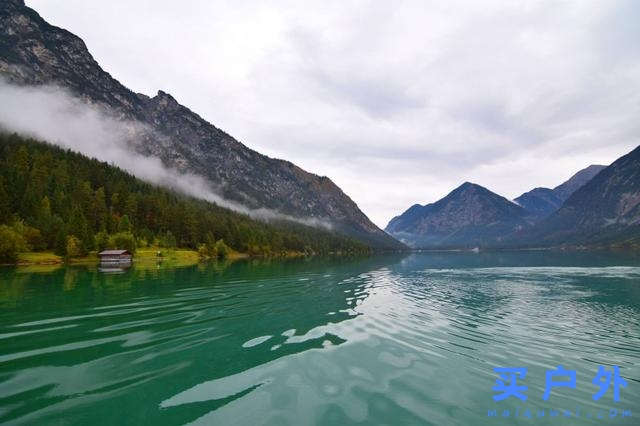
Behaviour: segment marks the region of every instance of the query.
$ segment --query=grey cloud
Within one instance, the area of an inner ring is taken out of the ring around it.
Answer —
[[[353,62],[354,67],[346,69],[340,66],[345,57],[338,52],[326,52],[323,41],[310,32],[298,28],[290,33],[290,40],[295,53],[301,58],[298,69],[293,71],[306,79],[320,98],[326,98],[331,102],[348,103],[377,119],[384,119],[406,109],[424,108],[426,104],[426,99],[410,92],[410,82],[398,80],[395,76],[385,75],[384,70],[378,73],[366,68],[366,64],[358,64],[358,60]],[[350,49],[355,56],[357,47]]]
[[[133,174],[139,178],[216,204],[262,220],[290,220],[312,226],[331,228],[331,224],[327,221],[314,218],[299,218],[286,215],[267,209],[250,209],[242,205],[225,199],[218,194],[214,185],[198,175],[182,172],[165,166],[159,158],[136,154],[133,144],[145,134],[154,130],[138,122],[118,120],[72,96],[62,89],[54,86],[32,87],[21,87],[12,85],[0,80],[0,129],[34,137],[115,165]]]
[[[164,85],[182,102],[251,147],[272,156],[286,158],[308,170],[332,178],[380,226],[413,204],[431,202],[465,180],[471,180],[511,198],[536,186],[554,186],[589,163],[609,163],[639,143],[640,89],[640,5],[634,0],[557,2],[459,1],[348,2],[225,2],[193,1],[186,6],[160,1],[144,4],[116,0],[97,6],[94,2],[32,0],[27,2],[53,22],[81,35],[107,69],[136,91],[154,91]],[[165,34],[157,28],[175,28]],[[119,11],[127,5],[127,17]]]

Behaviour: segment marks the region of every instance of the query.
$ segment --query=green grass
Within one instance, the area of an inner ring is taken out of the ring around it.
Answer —
[[[73,258],[68,259],[68,263],[75,264],[94,264],[99,262],[99,259],[97,255],[97,252],[93,251],[94,252],[89,252],[86,256]]]
[[[172,266],[186,266],[196,264],[199,260],[199,256],[196,251],[187,249],[170,249],[154,247],[146,248],[137,249],[133,259],[134,259],[134,263],[141,264],[157,263],[160,262]],[[158,252],[160,252],[162,256],[157,256]]]
[[[65,259],[51,252],[26,252],[18,254],[18,265],[49,265],[65,263]],[[88,255],[76,258],[68,259],[66,263],[97,263],[99,259],[98,258],[96,252],[90,252]]]
[[[18,264],[30,265],[39,264],[58,264],[63,262],[63,258],[51,252],[27,252],[23,253],[20,253],[18,257]]]
[[[173,249],[154,247],[143,248],[137,249],[133,257],[133,263],[141,265],[155,265],[159,263],[168,266],[187,266],[196,264],[201,260],[197,251],[177,248]],[[99,264],[98,254],[94,251],[85,256],[66,260],[62,257],[50,252],[30,252],[20,253],[17,264],[22,266],[31,265],[57,265],[65,263],[74,264]],[[231,251],[228,257],[229,260],[244,258],[249,256],[242,253]],[[159,251],[163,256],[157,256]]]

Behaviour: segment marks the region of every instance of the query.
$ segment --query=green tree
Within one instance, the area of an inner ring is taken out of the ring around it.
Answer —
[[[118,208],[120,201],[120,195],[116,192],[114,192],[111,197],[110,207],[111,211],[111,214],[118,214],[122,213],[118,210]]]
[[[92,190],[90,182],[84,180],[80,185],[80,186],[77,192],[78,201],[82,209],[83,214],[87,217],[90,217],[94,196],[94,191]]]
[[[93,248],[94,240],[92,232],[90,231],[88,223],[80,207],[75,206],[72,211],[68,226],[68,233],[77,237],[81,243],[81,251],[85,253]]]
[[[7,190],[4,177],[0,174],[0,223],[7,223],[11,216],[11,198]]]
[[[201,259],[206,259],[210,258],[209,248],[205,245],[207,244],[200,244],[198,247],[198,254]]]
[[[162,247],[171,248],[175,248],[177,245],[176,239],[171,231],[167,231],[160,240],[160,244]]]
[[[40,230],[28,225],[21,219],[15,221],[12,226],[13,230],[22,237],[26,244],[26,250],[41,250],[45,248],[42,236]]]
[[[125,214],[125,215],[121,217],[119,222],[118,229],[119,232],[131,232],[132,226],[128,215]]]
[[[102,251],[108,248],[109,242],[109,235],[104,231],[99,231],[95,236],[95,247],[98,252]]]
[[[328,232],[289,222],[263,222],[228,210],[206,201],[197,199],[146,183],[115,167],[64,149],[0,132],[0,223],[11,226],[18,220],[28,227],[19,232],[32,246],[51,249],[62,255],[66,254],[67,236],[72,235],[79,241],[83,252],[104,244],[104,234],[95,239],[95,234],[104,231],[108,235],[119,233],[130,233],[141,241],[153,242],[157,239],[159,244],[171,248],[178,246],[196,248],[203,242],[208,256],[226,255],[229,249],[265,255],[290,251],[317,253],[348,251],[367,251],[367,247],[359,242]],[[38,243],[34,229],[40,231],[42,243]],[[225,248],[218,244],[218,240],[223,240]]]
[[[91,211],[93,231],[107,230],[107,217],[108,211],[106,203],[106,197],[104,187],[101,187],[96,190],[94,195],[93,200]]]
[[[29,166],[30,158],[29,152],[24,144],[16,149],[9,158],[9,163],[13,165],[13,177],[12,182],[10,182],[14,198],[13,208],[23,214],[22,207],[20,202],[26,190],[29,174],[30,164]]]
[[[53,223],[53,216],[51,210],[51,204],[48,197],[44,196],[40,201],[35,223],[36,227],[41,231],[44,244],[47,248],[53,245],[55,238],[55,229]]]
[[[66,241],[65,256],[69,258],[74,258],[82,256],[84,254],[81,241],[73,235],[68,235]]]
[[[227,258],[229,255],[230,251],[229,247],[225,244],[224,240],[220,239],[216,243],[214,247],[217,254],[217,257],[223,259]]]
[[[155,238],[153,232],[152,232],[147,228],[143,228],[143,229],[139,231],[137,235],[140,237],[138,238],[145,240],[149,245],[153,245],[154,243]]]
[[[132,193],[127,198],[127,200],[125,206],[125,215],[128,216],[129,220],[134,222],[135,224],[135,218],[137,217],[138,209],[138,201],[136,195]]]
[[[27,250],[26,243],[21,235],[7,225],[0,225],[0,262],[7,263],[14,263],[17,261],[19,253]]]
[[[198,246],[198,250],[199,256],[204,259],[213,258],[218,258],[219,255],[218,250],[218,245],[215,240],[212,233],[207,233],[206,242]]]
[[[52,178],[54,187],[62,191],[66,190],[70,180],[67,162],[64,158],[58,158],[53,169],[52,174]]]
[[[135,239],[134,235],[130,232],[120,232],[110,236],[108,242],[108,247],[111,249],[122,249],[127,250],[133,254],[136,250],[136,246]]]

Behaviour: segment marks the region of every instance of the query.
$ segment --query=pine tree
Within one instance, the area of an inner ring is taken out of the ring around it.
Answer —
[[[11,216],[12,209],[11,208],[11,200],[8,192],[6,188],[4,176],[0,175],[0,224],[5,223],[9,223]]]
[[[366,250],[365,246],[352,240],[323,231],[291,223],[264,223],[225,209],[203,200],[199,200],[148,184],[108,164],[87,158],[82,155],[14,135],[8,136],[0,132],[0,222],[12,226],[17,223],[35,246],[45,246],[64,256],[70,234],[76,238],[83,252],[104,244],[105,235],[112,236],[118,233],[129,233],[134,244],[134,236],[152,243],[157,239],[163,246],[174,247],[178,246],[194,248],[203,242],[208,246],[215,246],[219,239],[234,250],[268,254],[273,252],[303,250],[316,252],[344,250]],[[98,239],[93,236],[103,231]]]
[[[72,211],[68,226],[68,234],[73,235],[80,241],[80,248],[82,253],[86,253],[88,251],[93,249],[94,243],[94,239],[93,235],[90,231],[87,221],[80,207],[79,206],[75,206]]]
[[[128,215],[125,214],[120,220],[119,222],[118,229],[119,232],[131,232],[132,226],[130,221]]]
[[[53,228],[53,217],[51,211],[51,205],[48,197],[44,196],[40,201],[38,209],[36,213],[36,217],[35,224],[37,228],[41,231],[43,238],[49,248],[51,246],[55,238],[55,231]]]
[[[92,223],[92,227],[95,232],[107,230],[107,212],[106,197],[104,187],[101,187],[96,190],[94,195],[93,200],[91,211]]]
[[[138,208],[138,203],[137,198],[135,194],[130,194],[127,198],[125,205],[125,209],[124,213],[128,216],[129,220],[135,225],[137,216]]]

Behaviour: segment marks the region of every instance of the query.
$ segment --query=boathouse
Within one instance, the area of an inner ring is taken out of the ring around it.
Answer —
[[[106,263],[128,263],[132,261],[132,254],[127,250],[105,250],[97,254],[101,262]]]

